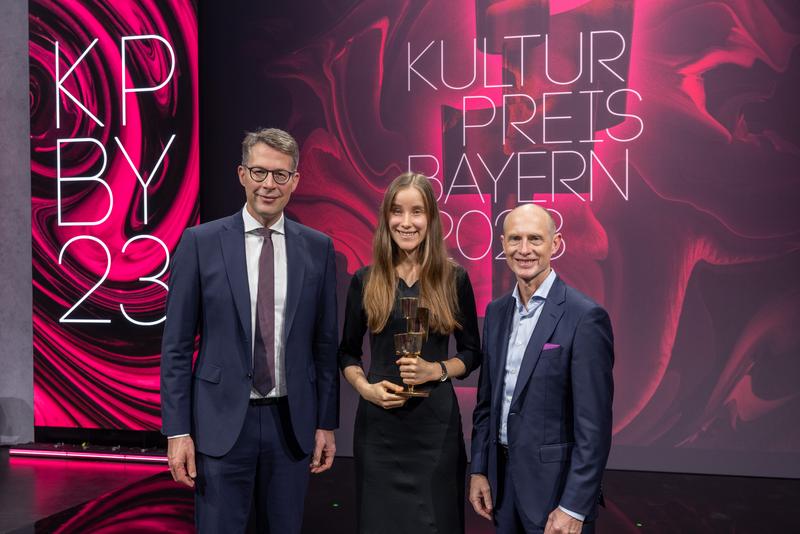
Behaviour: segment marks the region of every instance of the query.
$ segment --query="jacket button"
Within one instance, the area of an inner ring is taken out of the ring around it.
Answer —
[[[253,376],[251,372],[248,372],[247,374],[247,378],[249,379],[253,378],[251,377]]]

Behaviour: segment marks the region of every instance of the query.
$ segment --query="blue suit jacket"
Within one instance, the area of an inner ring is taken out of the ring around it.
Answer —
[[[197,450],[207,455],[222,456],[231,449],[242,429],[252,385],[252,341],[249,286],[246,265],[244,224],[241,211],[234,215],[186,229],[173,257],[162,349],[161,377],[162,431],[165,435],[192,434]],[[291,423],[298,442],[306,453],[313,449],[315,428],[334,429],[338,426],[339,383],[337,363],[337,319],[335,258],[332,242],[326,235],[287,219],[284,224],[287,259],[287,289],[284,330],[285,370]],[[196,338],[199,334],[199,352],[193,369],[192,362]]]
[[[508,468],[513,470],[514,488],[517,494],[520,513],[526,514],[529,520],[544,527],[549,513],[560,505],[591,520],[595,517],[602,476],[609,452],[611,439],[613,385],[613,337],[609,317],[604,309],[557,278],[551,289],[525,351],[509,412],[507,430],[509,453]],[[483,335],[484,362],[480,373],[477,404],[474,411],[471,472],[483,474],[489,478],[493,496],[498,496],[497,448],[507,350],[514,314],[515,301],[510,294],[489,303],[486,312]]]

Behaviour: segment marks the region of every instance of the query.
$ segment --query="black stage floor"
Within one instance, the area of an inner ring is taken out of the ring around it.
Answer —
[[[8,448],[0,448],[0,532],[25,533],[124,532],[192,532],[192,492],[172,482],[164,466],[110,463],[70,460],[8,458]],[[651,533],[735,533],[800,532],[800,521],[796,507],[800,502],[800,480],[775,479],[621,471],[611,471],[604,476],[606,508],[601,510],[596,530],[603,534]],[[355,530],[353,460],[339,457],[330,472],[313,477],[306,504],[303,534],[353,534]],[[467,509],[467,534],[493,533],[491,525]]]

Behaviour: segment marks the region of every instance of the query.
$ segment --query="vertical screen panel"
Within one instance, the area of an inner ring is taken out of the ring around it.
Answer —
[[[198,221],[198,50],[196,5],[188,0],[126,2],[30,0],[29,13],[34,362],[35,426],[151,430],[160,428],[159,393],[160,343],[168,283],[166,266],[184,228]]]

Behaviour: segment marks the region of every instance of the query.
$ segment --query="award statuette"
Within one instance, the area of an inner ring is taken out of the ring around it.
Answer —
[[[422,346],[427,337],[429,312],[427,308],[419,307],[417,297],[402,297],[400,301],[402,315],[406,320],[407,332],[394,335],[395,350],[397,356],[402,357],[418,358],[421,354]],[[397,394],[404,397],[428,397],[429,393],[425,391],[415,391],[414,385],[408,385],[405,390]]]

